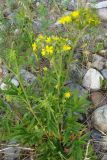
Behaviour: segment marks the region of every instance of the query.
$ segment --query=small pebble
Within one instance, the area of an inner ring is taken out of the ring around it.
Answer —
[[[14,77],[11,81],[11,83],[17,87],[19,86],[19,83]]]
[[[86,89],[91,90],[89,89],[94,90],[100,90],[101,88],[101,81],[105,79],[103,77],[100,73],[100,72],[93,68],[90,68],[85,75],[83,79],[83,85]]]
[[[0,86],[0,89],[3,90],[7,90],[7,85],[4,83],[3,82]]]

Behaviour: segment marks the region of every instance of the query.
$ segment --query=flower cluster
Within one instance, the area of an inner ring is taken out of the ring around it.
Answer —
[[[67,15],[63,16],[60,18],[59,17],[58,23],[64,25],[64,24],[68,24],[72,22],[72,23],[81,24],[81,23],[84,24],[86,24],[84,23],[91,25],[89,24],[94,25],[98,25],[100,23],[99,19],[96,14],[95,14],[89,9],[79,9],[81,10],[77,10],[72,12]]]
[[[70,46],[68,42],[71,41],[67,38],[65,38],[51,35],[53,36],[49,37],[51,36],[47,36],[39,35],[35,41],[32,45],[32,46],[33,51],[37,56],[38,54],[44,57],[48,57],[51,56],[52,58],[52,55],[57,53],[57,55],[59,51],[61,53],[65,52],[63,53],[70,51],[72,49],[71,44]]]
[[[32,44],[33,51],[35,52],[37,50],[37,46],[35,42]]]
[[[49,55],[53,54],[54,49],[53,46],[49,46],[47,44],[45,48],[42,48],[42,53],[41,51],[43,57],[44,56],[47,54]]]

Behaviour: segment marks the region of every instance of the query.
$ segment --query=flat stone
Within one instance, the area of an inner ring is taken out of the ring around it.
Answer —
[[[103,77],[100,73],[100,72],[95,69],[91,68],[90,68],[85,75],[83,79],[83,86],[89,90],[91,89],[92,90],[100,90],[101,88],[101,81],[105,79]]]

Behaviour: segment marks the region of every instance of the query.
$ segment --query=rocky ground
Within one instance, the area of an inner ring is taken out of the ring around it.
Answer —
[[[103,45],[103,49],[97,52],[95,52],[94,53],[91,46],[91,50],[86,51],[84,54],[87,55],[88,59],[87,64],[86,62],[84,66],[82,63],[82,65],[77,62],[74,63],[70,68],[70,74],[74,76],[72,80],[69,84],[71,90],[76,89],[79,91],[81,97],[84,93],[88,93],[90,99],[92,103],[91,111],[91,115],[90,112],[87,118],[87,123],[92,134],[90,139],[93,144],[95,152],[97,153],[101,160],[107,160],[107,131],[107,1],[103,1],[103,3],[100,3],[96,5],[97,10],[100,17],[102,21],[102,23],[99,29],[98,30],[98,34],[96,39],[98,43],[100,41]],[[20,150],[15,151],[15,147],[10,147],[9,149],[5,150],[5,160],[14,160],[18,155],[20,151]],[[0,85],[0,87],[3,91],[6,87],[6,85],[2,80],[7,74],[9,74],[7,69],[4,64],[0,60],[0,76],[2,76],[1,80]],[[24,78],[26,83],[32,83],[36,78],[33,74],[26,70],[22,69],[20,72]],[[15,77],[11,79],[11,83],[18,87],[19,83]],[[11,156],[9,158],[8,153],[8,152],[12,152]],[[76,55],[78,59],[79,55],[81,58],[81,53]],[[103,0],[99,0],[96,2],[100,2]],[[90,54],[90,52],[93,52],[93,54]],[[1,5],[3,5],[2,2]]]

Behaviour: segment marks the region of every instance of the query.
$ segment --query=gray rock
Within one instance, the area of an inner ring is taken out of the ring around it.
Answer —
[[[92,67],[97,68],[95,69],[102,70],[103,69],[107,60],[103,57],[99,55],[95,54],[93,54],[92,57]]]
[[[103,2],[96,3],[94,6],[96,9],[107,8],[107,1],[101,1]]]
[[[91,137],[93,140],[97,140],[98,141],[102,140],[103,136],[103,134],[97,130],[93,129],[91,132]]]
[[[83,86],[88,89],[91,90],[89,89],[94,90],[100,90],[101,88],[101,82],[104,78],[103,77],[100,73],[100,71],[99,73],[96,69],[90,68],[85,75],[83,79]]]
[[[95,4],[91,3],[91,7],[94,8],[96,8],[98,12],[98,14],[101,19],[102,20],[107,21],[107,1],[103,1]]]
[[[103,134],[97,130],[93,129],[91,133],[91,136],[94,147],[94,149],[96,153],[99,158],[97,159],[106,160],[107,160],[107,156],[106,152],[107,148],[107,136],[104,134]],[[100,158],[103,157],[102,159]]]
[[[81,84],[82,83],[82,79],[87,71],[88,70],[81,66],[80,65],[78,62],[75,62],[69,65],[69,72],[71,80],[75,83],[75,82]]]
[[[103,158],[100,160],[107,160],[107,154],[104,154]]]
[[[92,117],[92,123],[94,127],[94,128],[103,133],[107,133],[107,104],[103,106],[98,108],[93,112]]]
[[[104,78],[107,80],[107,69],[103,69],[101,72]]]
[[[70,86],[71,91],[76,91],[74,90],[78,91],[79,96],[84,96],[82,95],[88,94],[87,90],[85,89],[80,85],[76,83],[74,83],[71,81],[69,82],[68,83],[69,88]]]
[[[24,69],[21,69],[20,73],[24,80],[27,84],[32,84],[36,79],[35,75],[34,75],[28,71]]]
[[[10,142],[6,148],[4,152],[4,160],[13,160],[17,159],[18,160],[20,156],[19,157],[20,153],[20,149],[17,147],[15,147],[16,143],[14,142]]]

